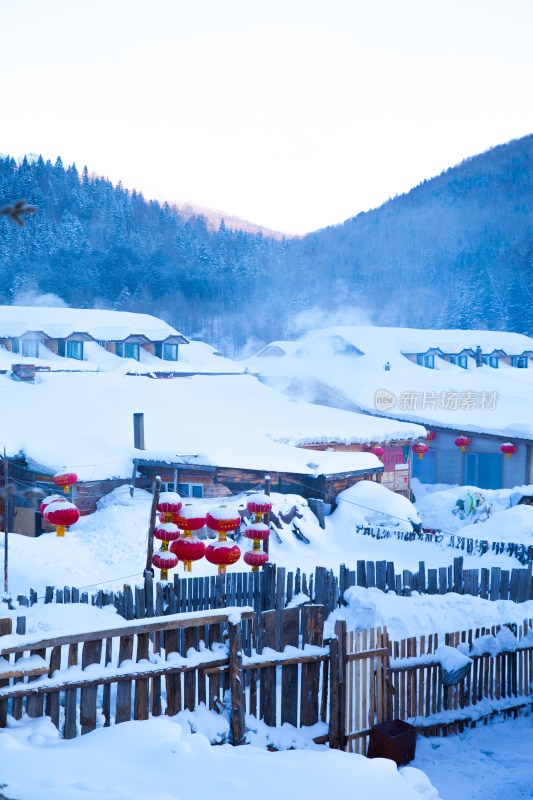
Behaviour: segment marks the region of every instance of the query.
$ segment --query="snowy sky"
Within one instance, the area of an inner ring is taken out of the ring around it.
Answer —
[[[532,132],[530,33],[533,13],[531,0],[257,0],[36,0],[0,0],[0,47],[3,63],[1,152],[15,155],[30,152],[79,164],[151,196],[200,203],[278,230],[299,233],[340,222],[491,146]]]

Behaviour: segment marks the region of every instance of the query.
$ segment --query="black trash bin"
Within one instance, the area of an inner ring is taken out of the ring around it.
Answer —
[[[375,725],[370,731],[367,758],[388,758],[396,762],[397,766],[405,765],[415,758],[416,741],[417,731],[414,726],[402,720],[394,719]]]

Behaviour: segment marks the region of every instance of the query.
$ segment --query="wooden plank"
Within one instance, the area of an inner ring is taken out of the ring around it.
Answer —
[[[64,736],[65,739],[75,738],[77,731],[77,688],[71,688],[66,690],[65,695],[65,713]],[[68,667],[76,667],[78,662],[78,643],[73,643],[69,646],[68,661]]]
[[[230,622],[228,626],[229,636],[230,685],[231,707],[231,722],[232,744],[235,746],[241,745],[245,743],[245,693],[244,676],[242,666],[242,642],[241,627],[240,623],[234,624]]]
[[[208,701],[208,707],[213,710],[218,710],[215,701],[219,699],[220,695],[220,674],[210,674],[208,678],[208,690],[209,694]],[[222,638],[221,625],[211,625],[209,629],[209,639],[210,647],[212,647],[215,642],[221,642]]]
[[[103,689],[102,710],[104,717],[104,727],[109,727],[111,723],[111,684],[106,684]],[[106,642],[104,662],[106,666],[112,663],[112,639],[107,638]]]
[[[12,704],[12,716],[16,719],[21,719],[23,708],[23,698],[14,698]],[[26,631],[26,616],[19,616],[17,619],[16,633],[20,635],[24,635]],[[17,653],[15,656],[15,662],[23,657],[23,653]],[[22,678],[14,680],[14,684],[24,681]]]
[[[44,710],[44,696],[29,696],[27,700],[27,713],[29,717],[37,718],[38,717],[43,716]],[[30,651],[30,655],[37,655],[44,659],[46,656],[46,649],[42,648],[37,649],[33,649]],[[38,677],[30,677],[28,681],[36,680]]]
[[[509,599],[510,575],[508,570],[502,570],[500,578],[500,592],[499,597],[501,600],[505,600]]]
[[[500,598],[501,568],[497,567],[492,567],[491,570],[490,595],[490,599],[494,601]]]
[[[511,572],[510,584],[509,589],[509,599],[514,602],[518,602],[519,575],[519,569],[513,568]]]
[[[488,599],[489,593],[490,570],[486,568],[482,568],[481,571],[480,597],[484,599]]]
[[[184,708],[194,712],[196,704],[196,676],[195,672],[191,671],[184,675]],[[197,645],[196,636],[197,631],[193,628],[189,628],[184,631],[184,654],[187,655],[189,649],[196,649]]]
[[[357,560],[357,586],[367,587],[366,574],[366,565],[364,560]]]
[[[59,693],[52,693],[46,696],[46,715],[50,717],[53,724],[59,729],[60,708],[59,701],[60,700]],[[53,673],[61,669],[61,646],[53,648],[50,656],[49,677],[53,677]]]
[[[447,591],[447,587],[448,583],[447,578],[448,578],[447,571],[446,567],[440,567],[438,571],[439,577],[439,594],[445,594]]]
[[[166,696],[167,706],[165,711],[165,715],[172,716],[178,713],[181,709],[181,675],[178,673],[167,675],[165,679],[166,689]],[[178,629],[174,628],[167,631],[165,638],[165,654],[167,659],[170,653],[178,652]]]
[[[438,594],[437,569],[428,569],[428,594]]]
[[[131,680],[118,682],[116,701],[116,711],[115,720],[116,724],[131,720],[131,697],[132,685]],[[118,664],[119,666],[125,662],[131,660],[133,656],[133,636],[120,636],[119,647]]]
[[[97,687],[95,686],[81,688],[80,707],[80,714],[81,734],[83,735],[90,732],[96,728],[96,715]],[[82,652],[82,670],[91,664],[99,664],[101,660],[102,650],[102,640],[85,642]]]
[[[281,670],[282,675],[281,686],[281,724],[287,722],[296,727],[298,726],[298,674],[299,668],[297,664],[284,665]],[[299,632],[300,608],[289,608],[277,613],[281,619],[280,648],[281,652],[288,646],[299,647]],[[282,570],[278,569],[278,576]]]
[[[301,679],[300,726],[309,726],[318,722],[318,704],[319,692],[320,664],[306,664],[302,666]],[[305,605],[302,609],[302,647],[307,644],[321,647],[323,641],[324,607],[319,605]]]
[[[260,676],[260,717],[266,724],[274,727],[276,724],[276,667],[261,669]],[[277,638],[276,610],[268,611],[262,613],[260,618],[261,640],[261,649],[268,647],[275,650],[278,649]]]
[[[165,631],[172,629],[178,629],[195,628],[200,626],[228,622],[228,615],[224,613],[192,616],[191,614],[170,616],[165,618],[161,617],[153,620],[138,622],[132,621],[131,625],[115,628],[56,637],[49,639],[33,641],[19,645],[2,649],[0,655],[5,655],[10,653],[23,652],[29,649],[40,649],[74,643],[81,643],[122,636],[131,636],[143,633],[153,633],[158,630]],[[241,619],[245,620],[253,618],[254,612],[250,610],[240,610]]]
[[[134,720],[146,720],[149,716],[149,678],[135,679],[134,708]],[[148,661],[149,651],[149,634],[146,633],[137,635],[137,647],[136,662]]]
[[[461,595],[464,591],[463,564],[463,556],[458,557],[454,558],[453,565],[453,591]]]

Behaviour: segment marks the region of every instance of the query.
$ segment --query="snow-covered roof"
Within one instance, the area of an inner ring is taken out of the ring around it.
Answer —
[[[498,369],[485,365],[476,368],[474,358],[468,358],[468,370],[435,356],[435,369],[420,366],[406,358],[405,353],[423,353],[432,347],[451,353],[480,346],[484,355],[500,349],[514,356],[533,349],[533,339],[521,334],[498,331],[456,330],[426,330],[365,326],[337,326],[316,331],[301,338],[292,353],[281,358],[254,357],[241,362],[261,375],[263,380],[283,391],[290,397],[320,397],[321,401],[388,417],[459,430],[490,433],[511,438],[533,439],[533,368],[519,369],[500,362]],[[349,342],[364,354],[354,357],[338,350],[339,337]],[[376,406],[376,393],[383,390],[392,394],[390,407]],[[323,387],[327,387],[330,396],[325,396]],[[385,364],[391,367],[385,372]]]
[[[186,338],[165,322],[151,315],[110,310],[31,306],[0,306],[0,338],[18,337],[29,331],[39,331],[51,338],[65,338],[74,333],[87,333],[96,340],[111,341],[121,341],[132,335],[141,335],[152,341],[162,341],[171,336],[179,336],[186,343]]]
[[[262,384],[251,375],[206,377],[202,376],[164,381],[112,373],[39,373],[34,384],[19,383],[0,375],[0,441],[12,456],[22,451],[31,464],[53,472],[65,466],[74,469],[83,480],[130,476],[133,457],[162,462],[247,468],[269,472],[292,472],[310,475],[381,469],[381,463],[373,453],[311,451],[294,446],[306,442],[361,442],[424,435],[421,427],[304,403],[296,403]],[[132,414],[144,411],[146,451],[134,450]]]

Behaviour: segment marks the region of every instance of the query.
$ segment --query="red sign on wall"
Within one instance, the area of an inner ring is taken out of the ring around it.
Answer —
[[[405,461],[404,452],[402,446],[385,446],[385,452],[383,456],[384,471],[389,472],[395,471],[396,465],[401,465],[406,469],[408,469],[408,465]]]

